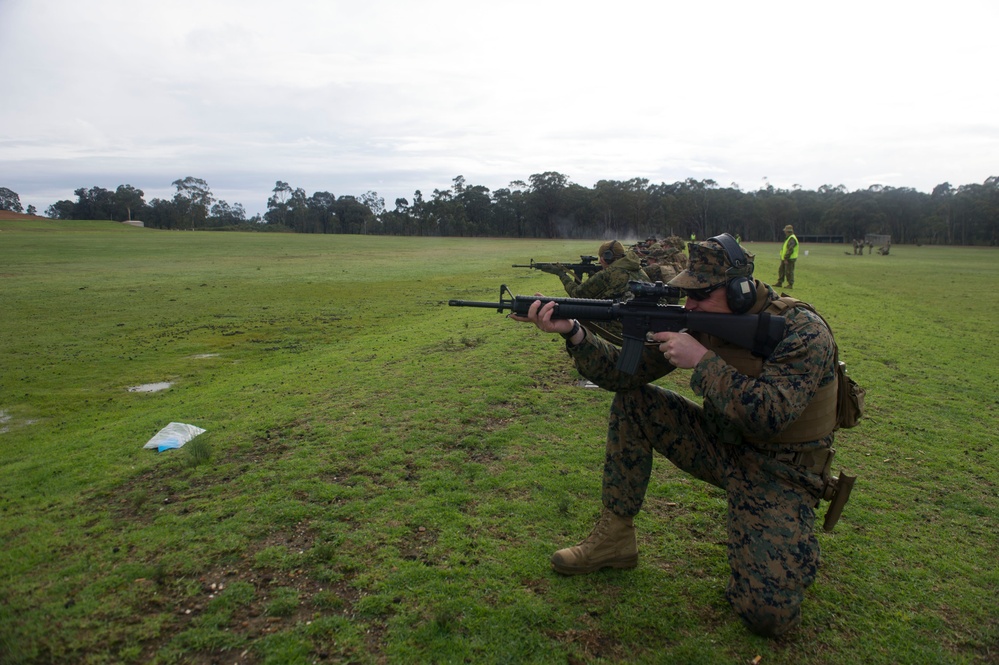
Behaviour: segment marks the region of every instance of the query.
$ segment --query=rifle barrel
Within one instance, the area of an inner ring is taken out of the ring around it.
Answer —
[[[486,302],[480,301],[471,301],[450,299],[448,303],[449,306],[464,307],[471,307],[492,308],[501,310],[505,306],[509,309],[509,303]]]

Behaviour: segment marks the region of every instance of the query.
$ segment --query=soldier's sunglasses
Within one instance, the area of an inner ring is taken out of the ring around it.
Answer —
[[[696,301],[703,301],[709,298],[712,292],[726,285],[724,282],[712,286],[701,289],[684,289],[685,296]]]

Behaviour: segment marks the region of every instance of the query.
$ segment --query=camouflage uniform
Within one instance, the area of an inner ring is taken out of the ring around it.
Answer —
[[[653,282],[661,282],[665,283],[676,276],[677,272],[670,265],[666,265],[656,262],[650,262],[642,268],[648,277],[648,281]]]
[[[639,259],[634,253],[629,251],[620,258],[615,260],[607,267],[597,272],[581,283],[577,283],[571,274],[565,271],[558,275],[568,295],[575,298],[600,299],[619,299],[628,292],[627,285],[630,280],[649,281],[648,277],[642,268]]]
[[[693,370],[689,385],[703,400],[702,406],[650,382],[674,369],[653,344],[647,346],[638,372],[632,376],[615,369],[620,349],[589,333],[579,346],[566,346],[580,373],[604,389],[615,392],[610,414],[603,479],[603,507],[625,518],[639,513],[650,479],[654,451],[658,451],[683,470],[727,492],[728,559],[731,573],[726,592],[727,599],[754,632],[769,636],[781,635],[800,623],[800,607],[805,589],[813,582],[819,562],[819,546],[814,533],[814,509],[822,492],[823,479],[817,473],[766,454],[822,449],[832,445],[832,434],[818,440],[791,444],[776,443],[779,434],[801,414],[818,388],[834,381],[834,343],[830,332],[818,316],[802,307],[786,311],[786,335],[755,377],[740,373],[724,359],[734,348],[713,337],[697,337],[709,351]],[[779,297],[771,288],[757,281],[757,300],[750,313],[760,313]],[[712,278],[693,278],[686,272],[673,281],[674,285],[696,288]]]
[[[649,278],[643,269],[637,255],[631,250],[625,251],[620,242],[615,241],[602,244],[598,253],[602,253],[606,249],[610,249],[617,258],[606,267],[602,269],[581,283],[577,283],[567,271],[557,273],[568,295],[575,298],[619,300],[628,293],[628,282],[634,280],[648,282]],[[590,322],[585,324],[590,331],[615,341],[620,339],[622,332],[622,326],[619,322],[611,321],[598,323]]]

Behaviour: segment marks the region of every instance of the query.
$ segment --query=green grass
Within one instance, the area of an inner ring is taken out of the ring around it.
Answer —
[[[489,310],[447,308],[448,298],[494,300],[501,282],[517,293],[562,294],[555,277],[509,265],[592,253],[597,242],[166,232],[100,222],[0,221],[0,663],[604,662],[775,663],[988,663],[999,659],[999,469],[994,446],[999,388],[999,264],[995,250],[896,246],[889,257],[844,255],[844,247],[811,245],[798,263],[795,296],[813,302],[834,327],[851,375],[868,389],[868,417],[858,428],[838,433],[836,466],[860,477],[837,531],[820,535],[824,565],[806,600],[802,630],[776,643],[749,635],[725,603],[724,499],[718,490],[692,480],[660,458],[638,527],[642,557],[638,569],[564,579],[549,571],[549,553],[584,537],[597,513],[609,393],[578,388],[560,341]],[[171,420],[204,427],[196,448],[155,453],[142,445]],[[750,244],[762,279],[775,281],[777,244]],[[171,381],[162,393],[129,392],[129,386]],[[684,371],[662,382],[689,395]]]

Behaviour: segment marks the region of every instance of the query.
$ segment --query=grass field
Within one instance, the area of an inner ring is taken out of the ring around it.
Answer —
[[[581,388],[559,340],[485,310],[449,308],[448,298],[494,300],[502,282],[519,294],[563,295],[555,277],[509,266],[531,260],[563,260],[594,252],[597,242],[169,232],[105,223],[0,220],[0,663],[693,663],[999,663],[999,465],[995,447],[999,385],[999,256],[994,249],[896,246],[889,257],[848,255],[840,245],[811,245],[798,263],[795,296],[814,303],[832,324],[851,374],[868,389],[868,418],[857,428],[838,433],[836,466],[860,477],[836,531],[820,535],[824,565],[806,598],[803,627],[789,638],[771,642],[749,634],[726,605],[724,496],[658,460],[645,511],[636,519],[642,556],[638,568],[563,579],[549,570],[549,554],[586,536],[597,514],[609,393]],[[195,424],[207,431],[180,450],[157,453],[142,445],[172,421]],[[750,243],[761,279],[775,280],[777,245]],[[691,396],[683,370],[662,383]],[[128,388],[160,381],[172,384],[161,392],[136,392]]]

